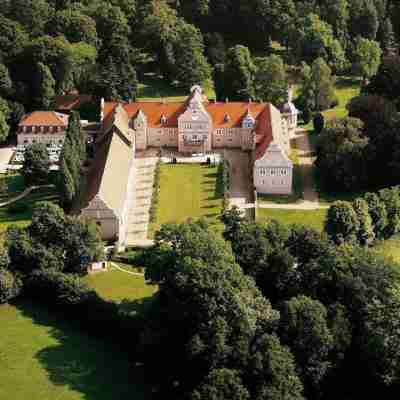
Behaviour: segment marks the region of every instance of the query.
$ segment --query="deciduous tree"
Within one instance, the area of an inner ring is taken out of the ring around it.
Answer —
[[[48,182],[49,170],[50,162],[48,153],[47,149],[45,145],[41,143],[34,143],[26,148],[24,156],[24,161],[23,166],[21,170],[21,174],[23,175],[26,185],[43,184]]]

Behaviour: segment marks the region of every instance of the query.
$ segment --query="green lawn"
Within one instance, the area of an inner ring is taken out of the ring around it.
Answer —
[[[58,195],[55,188],[44,188],[35,190],[28,196],[8,206],[0,208],[0,238],[10,225],[26,226],[30,223],[32,215],[32,210],[36,203],[44,201],[58,202]]]
[[[185,100],[188,96],[188,90],[184,88],[180,88],[173,85],[165,80],[160,76],[158,76],[153,73],[147,73],[139,84],[138,87],[138,101],[158,101],[162,99],[171,102],[180,102]],[[208,98],[211,99],[215,98],[215,94],[212,83],[210,82],[203,88]]]
[[[156,223],[152,225],[150,233],[158,230],[161,225],[165,223],[172,222],[180,223],[185,221],[189,218],[197,219],[204,216],[213,226],[221,225],[217,218],[220,214],[222,209],[222,192],[219,183],[217,166],[211,166],[196,164],[161,164],[160,183],[160,189],[158,206],[156,218]]]
[[[126,311],[143,311],[148,304],[150,304],[154,294],[158,291],[158,286],[145,283],[144,276],[137,276],[125,273],[115,268],[112,267],[108,272],[101,272],[89,275],[85,278],[86,282],[104,299],[114,301],[120,304]],[[131,266],[118,263],[119,266],[127,270],[136,272],[136,270]]]
[[[324,223],[326,215],[327,210],[314,210],[310,211],[296,210],[272,209],[263,209],[259,208],[257,211],[257,222],[263,222],[274,219],[286,225],[296,224],[300,224],[316,229],[314,230],[323,231]]]
[[[383,241],[379,242],[375,245],[373,249],[391,260],[395,261],[396,263],[400,263],[400,235],[396,235],[390,239]]]
[[[73,326],[40,306],[26,301],[11,305],[0,305],[0,323],[1,329],[0,352],[0,399],[9,400],[103,400],[126,399],[142,400],[150,397],[146,395],[141,374],[127,360],[126,354],[122,354],[114,348],[79,331],[78,326]]]

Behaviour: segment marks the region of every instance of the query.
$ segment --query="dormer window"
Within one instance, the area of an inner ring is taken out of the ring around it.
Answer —
[[[167,122],[167,117],[164,115],[162,115],[161,118],[161,122],[162,124],[166,124]]]
[[[227,114],[225,114],[224,119],[225,124],[226,123],[230,121],[230,116]]]

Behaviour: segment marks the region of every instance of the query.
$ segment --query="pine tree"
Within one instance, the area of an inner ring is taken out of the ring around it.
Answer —
[[[382,24],[380,28],[380,30],[379,34],[381,47],[382,48],[385,55],[392,55],[397,53],[397,45],[393,28],[390,18],[386,18]]]
[[[45,110],[50,109],[55,96],[55,81],[50,70],[46,65],[42,63],[38,63],[37,68],[36,74],[35,95],[35,103],[37,108]]]
[[[368,204],[364,199],[358,198],[353,203],[353,207],[355,212],[356,212],[359,223],[359,228],[357,234],[357,238],[361,245],[370,245],[374,240],[375,236],[373,228],[373,224],[372,219],[369,213],[369,209]]]

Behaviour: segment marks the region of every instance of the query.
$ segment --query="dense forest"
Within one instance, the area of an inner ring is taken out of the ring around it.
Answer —
[[[268,82],[268,72],[282,70],[281,60],[267,58],[275,52],[272,40],[288,50],[282,53],[285,65],[300,66],[301,62],[310,64],[320,56],[335,74],[354,73],[367,78],[376,71],[374,65],[381,54],[397,53],[397,44],[400,38],[400,7],[398,2],[387,0],[340,0],[336,1],[256,0],[243,1],[221,0],[216,1],[200,0],[171,1],[159,0],[34,0],[0,0],[0,108],[1,112],[0,125],[7,123],[13,128],[25,110],[51,108],[54,96],[71,90],[115,100],[135,99],[138,84],[144,73],[153,72],[161,75],[169,83],[184,87],[208,81],[214,76],[217,96],[239,98],[249,97],[280,101],[279,90],[264,90],[262,82]]]

